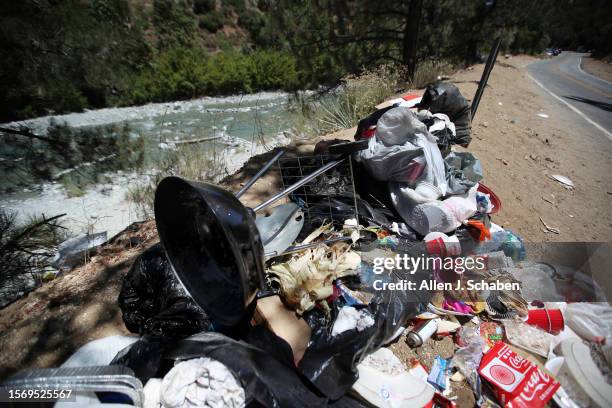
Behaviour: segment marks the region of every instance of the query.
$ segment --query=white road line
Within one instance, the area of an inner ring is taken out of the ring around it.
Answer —
[[[576,113],[589,123],[604,133],[608,138],[608,139],[612,140],[612,133],[611,133],[600,125],[591,119],[582,112],[560,97],[548,89],[542,84],[534,78],[531,74],[527,73],[528,76],[539,86],[553,97],[567,106]]]
[[[610,82],[604,79],[593,75],[583,70],[582,65],[583,56],[581,56],[578,61],[578,68],[581,73],[595,79],[606,83],[610,85],[612,85],[612,82]]]

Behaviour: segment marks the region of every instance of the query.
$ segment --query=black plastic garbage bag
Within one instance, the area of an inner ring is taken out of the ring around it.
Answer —
[[[125,366],[131,369],[136,377],[144,384],[151,378],[156,378],[163,377],[172,367],[171,362],[163,361],[162,356],[166,349],[173,344],[173,340],[162,337],[144,336],[141,339],[119,351],[109,365],[120,365]]]
[[[145,338],[127,348],[119,353],[112,364],[119,364],[131,368],[139,379],[144,383],[153,377],[162,378],[177,362],[202,357],[209,357],[225,365],[235,376],[244,388],[248,407],[326,407],[328,400],[315,391],[306,379],[300,376],[293,365],[293,356],[289,345],[263,326],[253,328],[244,341],[235,340],[219,333],[205,332],[194,335],[182,340],[173,341]]]
[[[311,340],[298,367],[303,374],[325,395],[332,400],[337,400],[347,393],[358,378],[357,365],[364,357],[391,341],[408,321],[425,310],[430,297],[429,292],[414,290],[382,290],[376,292],[377,296],[365,307],[375,320],[373,325],[359,332],[355,329],[344,332],[335,336],[331,335],[333,324],[341,307],[345,305],[339,297],[334,302],[331,324],[321,311],[314,309],[303,316],[312,330]],[[419,287],[421,281],[429,278],[426,272],[411,274],[401,271],[394,271],[388,275],[379,275],[388,282],[399,282],[403,280],[412,280]]]
[[[319,393],[293,366],[293,355],[289,345],[263,326],[253,327],[243,341],[234,340],[219,333],[205,332],[199,333],[182,340],[169,341],[146,337],[121,351],[111,364],[118,364],[130,367],[144,384],[151,378],[162,378],[177,362],[202,357],[209,357],[225,365],[239,380],[245,391],[247,407],[278,407],[282,408],[319,407],[361,408],[367,406],[349,396],[344,396],[333,403]]]
[[[434,113],[441,113],[446,114],[455,125],[456,133],[455,138],[450,140],[450,144],[457,144],[467,148],[471,140],[471,119],[470,104],[465,97],[462,96],[459,90],[454,84],[443,82],[437,82],[427,86],[421,101],[418,106],[421,109],[427,109]]]
[[[206,314],[185,292],[172,270],[161,244],[156,244],[139,256],[124,279],[118,301],[126,327],[132,332],[142,335],[162,336],[172,338],[183,338],[187,336],[207,329],[210,324],[210,320]]]
[[[239,379],[244,388],[247,399],[247,406],[282,407],[317,407],[326,406],[327,399],[308,387],[307,382],[302,379],[292,365],[292,359],[286,360],[278,360],[267,351],[243,341],[237,341],[216,333],[204,333],[178,342],[175,346],[166,353],[165,358],[176,361],[202,357],[209,357],[222,363]],[[268,343],[268,348],[284,343],[291,357],[291,352],[288,345],[281,339],[270,333],[275,339]]]
[[[354,140],[358,140],[369,137],[366,132],[373,126],[376,126],[379,119],[389,110],[393,108],[393,106],[389,106],[384,108],[383,108],[376,111],[364,118],[359,121],[356,132],[354,136]]]

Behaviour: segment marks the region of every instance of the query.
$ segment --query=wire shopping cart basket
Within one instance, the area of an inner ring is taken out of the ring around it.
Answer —
[[[358,220],[358,213],[356,195],[353,174],[353,163],[351,157],[327,172],[303,185],[289,195],[290,199],[301,207],[304,213],[305,222],[311,225],[319,225],[330,222],[339,230],[348,218]],[[286,157],[279,159],[278,164],[283,185],[283,189],[289,186],[334,160],[335,156],[325,155],[307,155],[309,156]]]

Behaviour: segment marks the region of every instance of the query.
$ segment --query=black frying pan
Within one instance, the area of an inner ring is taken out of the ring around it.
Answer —
[[[190,296],[218,323],[225,326],[234,326],[240,322],[247,306],[255,296],[257,291],[265,288],[264,273],[264,251],[260,236],[254,220],[254,213],[267,207],[321,174],[343,162],[352,151],[366,147],[363,143],[346,143],[340,149],[344,154],[257,206],[252,210],[245,207],[234,194],[209,183],[190,181],[174,176],[163,179],[157,187],[154,204],[156,223],[161,242],[176,275]]]

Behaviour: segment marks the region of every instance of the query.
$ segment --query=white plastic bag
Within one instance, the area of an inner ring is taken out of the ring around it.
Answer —
[[[447,185],[444,160],[436,143],[436,138],[429,133],[425,125],[419,121],[415,114],[407,108],[397,107],[386,112],[378,121],[376,135],[369,140],[368,148],[359,152],[355,155],[357,160],[363,163],[373,177],[382,181],[391,181],[407,183],[409,188],[418,186],[419,182],[429,183],[439,190],[441,196],[446,195]]]
[[[605,343],[612,346],[612,307],[606,303],[584,303],[571,303],[567,305],[564,316],[566,324],[577,334],[586,340],[599,343]]]
[[[462,222],[472,216],[477,210],[476,194],[477,184],[468,193],[460,196],[453,196],[441,201],[438,201],[433,189],[429,188],[431,195],[420,193],[423,189],[414,190],[400,183],[390,183],[391,199],[394,206],[406,223],[420,234],[425,235],[431,232],[442,232],[447,233],[453,231],[460,226]]]
[[[403,107],[396,107],[384,113],[377,122],[376,138],[386,146],[402,145],[408,142],[413,142],[415,138],[418,134],[428,134],[426,125],[419,120],[416,115],[410,109]]]

